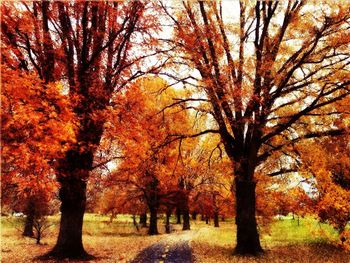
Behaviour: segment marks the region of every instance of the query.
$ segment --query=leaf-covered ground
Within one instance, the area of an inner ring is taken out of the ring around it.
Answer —
[[[350,262],[350,253],[328,243],[329,239],[335,241],[337,237],[336,233],[327,225],[318,223],[310,219],[301,219],[299,226],[296,220],[287,219],[281,220],[276,220],[269,229],[261,229],[262,244],[266,252],[258,258],[232,256],[235,239],[235,230],[233,221],[220,222],[220,227],[216,228],[199,221],[192,223],[192,231],[181,232],[181,226],[175,225],[175,231],[169,235],[163,233],[164,229],[163,219],[159,219],[159,229],[162,234],[157,236],[147,236],[147,230],[143,229],[139,232],[133,227],[130,216],[119,216],[110,224],[107,217],[88,214],[85,218],[83,240],[87,251],[96,256],[96,260],[90,262],[131,262],[143,250],[155,244],[163,244],[166,252],[164,259],[170,256],[171,248],[181,243],[188,243],[191,248],[196,262],[315,262]],[[35,262],[34,258],[47,252],[56,242],[58,216],[50,218],[50,222],[55,224],[46,234],[42,241],[43,245],[36,245],[35,240],[21,237],[21,219],[8,217],[3,217],[1,222],[2,228],[2,258],[1,262],[7,263],[18,262]]]

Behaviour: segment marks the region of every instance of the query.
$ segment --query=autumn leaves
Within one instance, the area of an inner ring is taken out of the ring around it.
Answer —
[[[2,80],[3,178],[11,191],[25,193],[33,192],[34,186],[43,187],[51,194],[56,188],[55,178],[59,182],[62,218],[57,245],[49,256],[58,257],[87,257],[82,244],[82,225],[86,202],[86,184],[89,178],[97,190],[104,184],[118,192],[116,196],[105,194],[122,210],[122,204],[129,202],[129,207],[121,212],[143,213],[148,209],[153,215],[151,233],[157,233],[156,220],[158,211],[168,212],[178,206],[175,197],[181,192],[182,208],[186,217],[191,210],[212,211],[212,215],[231,210],[221,206],[233,207],[236,201],[237,245],[236,252],[242,254],[255,254],[261,251],[255,213],[259,196],[264,196],[262,175],[278,176],[296,171],[303,171],[315,177],[320,189],[324,187],[323,181],[332,182],[332,191],[320,191],[322,219],[330,219],[334,213],[329,204],[338,199],[337,214],[342,214],[339,225],[342,230],[348,215],[348,209],[342,196],[348,196],[347,161],[331,165],[321,164],[325,172],[309,163],[317,157],[332,160],[326,153],[306,151],[316,143],[321,143],[328,147],[335,147],[340,160],[348,160],[347,146],[343,141],[349,126],[348,104],[349,86],[349,4],[331,4],[326,1],[317,6],[301,1],[276,2],[218,1],[185,1],[173,5],[145,1],[85,2],[62,2],[2,3]],[[171,24],[174,34],[167,39],[160,36],[164,20]],[[339,194],[339,198],[331,198],[334,191]],[[233,9],[238,19],[231,19]],[[336,136],[332,142],[324,137]],[[217,185],[233,185],[228,189]],[[101,171],[113,167],[113,172]],[[195,199],[200,203],[192,208]],[[235,196],[228,197],[231,189]],[[159,76],[167,76],[166,81]]]

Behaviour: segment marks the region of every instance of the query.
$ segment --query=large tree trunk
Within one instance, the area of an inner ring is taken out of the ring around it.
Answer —
[[[159,234],[157,226],[157,208],[155,207],[150,207],[150,222],[148,234],[151,235],[155,235]]]
[[[257,224],[255,214],[255,206],[256,202],[255,195],[255,191],[256,183],[252,181],[241,181],[236,178],[235,182],[236,186],[236,214],[237,236],[237,244],[235,249],[235,253],[240,254],[250,254],[255,255],[263,251],[260,244],[259,236],[257,228]]]
[[[52,251],[50,251],[47,256],[61,259],[68,258],[75,259],[73,258],[79,259],[92,258],[84,249],[82,241],[82,236],[83,218],[85,210],[86,200],[86,183],[84,180],[70,177],[60,178],[61,186],[59,193],[59,195],[61,202],[61,216],[59,236],[56,244]]]
[[[23,236],[32,237],[34,236],[33,227],[34,227],[35,209],[35,202],[33,198],[31,196],[28,201],[25,213],[26,213],[25,223],[24,230],[22,234]]]

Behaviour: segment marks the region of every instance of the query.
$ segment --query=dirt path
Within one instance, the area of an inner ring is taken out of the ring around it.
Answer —
[[[191,248],[189,242],[194,233],[191,231],[187,231],[179,234],[173,234],[169,235],[159,242],[141,251],[131,263],[190,263],[194,262]]]

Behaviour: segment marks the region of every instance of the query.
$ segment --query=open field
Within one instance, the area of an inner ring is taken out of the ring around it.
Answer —
[[[261,240],[262,245],[266,252],[257,258],[237,256],[232,255],[235,239],[235,227],[233,223],[221,223],[220,228],[207,227],[199,228],[198,232],[194,237],[191,243],[192,248],[198,262],[306,262],[350,262],[350,254],[330,244],[330,240],[337,240],[337,234],[330,225],[320,224],[311,218],[301,219],[299,227],[297,221],[290,218],[285,218],[282,220],[277,220],[271,225],[270,230],[262,229]]]
[[[330,244],[329,240],[337,240],[337,234],[331,227],[325,224],[320,224],[312,219],[300,219],[299,227],[297,221],[290,218],[285,218],[281,220],[276,219],[269,229],[261,229],[262,234],[262,244],[266,251],[264,255],[256,258],[231,256],[235,240],[235,226],[232,221],[220,222],[220,228],[215,228],[200,221],[192,222],[192,229],[185,234],[190,243],[196,262],[350,262],[350,254]],[[169,235],[164,234],[163,218],[159,220],[159,229],[161,234],[157,236],[147,236],[144,228],[138,233],[132,223],[131,216],[119,216],[111,223],[107,223],[110,219],[105,216],[87,214],[85,217],[83,238],[85,247],[89,253],[93,254],[97,259],[91,262],[130,262],[143,249],[162,240],[170,240],[174,241],[185,237],[179,225],[174,225],[175,231]],[[35,240],[21,237],[21,218],[2,217],[2,262],[33,262],[35,257],[44,254],[55,244],[58,227],[58,216],[48,218],[50,222],[54,224],[46,234],[42,241],[43,245],[36,245]]]

